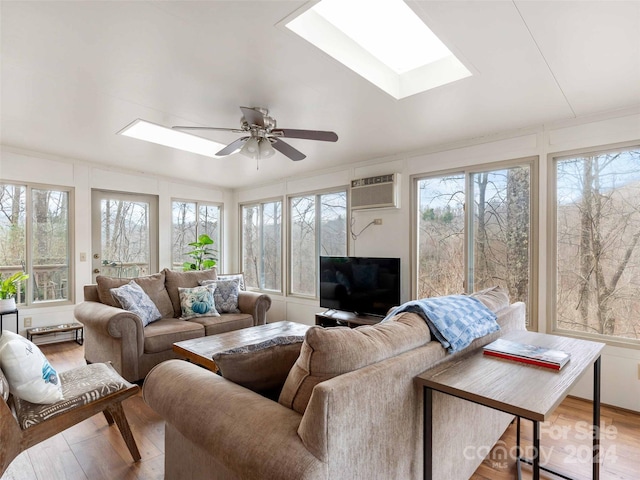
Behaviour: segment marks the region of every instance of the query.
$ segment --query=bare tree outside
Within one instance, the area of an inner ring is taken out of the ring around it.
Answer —
[[[345,256],[347,251],[347,198],[346,191],[301,196],[290,198],[290,288],[292,293],[310,296],[316,296],[317,269],[320,256]]]
[[[62,190],[39,188],[22,185],[0,184],[0,271],[4,276],[20,271],[24,271],[30,274],[31,298],[25,298],[27,284],[20,288],[17,303],[63,300],[68,299],[69,292],[69,192]],[[27,252],[27,226],[30,226],[30,250]],[[30,198],[30,210],[27,209],[27,197]]]
[[[219,259],[220,255],[220,240],[221,236],[220,225],[220,215],[221,209],[219,205],[215,205],[198,202],[178,201],[172,201],[172,268],[182,270],[184,262],[190,261],[190,257],[184,253],[193,249],[188,244],[196,241],[199,235],[206,234],[214,241],[213,247]]]
[[[556,267],[556,327],[560,329],[630,339],[640,339],[640,147],[618,151],[602,152],[556,160],[556,238],[557,244]]]
[[[282,202],[276,201],[242,206],[242,266],[245,277],[245,282],[247,286],[255,288],[276,291],[281,291],[282,279]]]
[[[518,165],[511,167],[482,172],[460,173],[418,180],[418,298],[471,292],[498,285],[508,289],[512,301],[524,301],[528,306],[531,286],[531,249],[530,240],[531,226],[531,204],[530,165]],[[465,251],[469,252],[465,266]]]

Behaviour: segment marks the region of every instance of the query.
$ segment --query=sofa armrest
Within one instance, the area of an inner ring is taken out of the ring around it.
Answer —
[[[302,416],[298,413],[198,366],[179,360],[169,360],[154,367],[146,377],[143,388],[143,395],[145,402],[186,438],[234,473],[239,478],[279,479],[286,478],[326,478],[326,466],[311,454],[304,446],[297,432]]]
[[[114,366],[119,373],[128,380],[137,380],[137,367],[139,359],[144,350],[144,329],[141,319],[136,315],[123,309],[92,301],[86,301],[77,305],[74,309],[74,315],[77,320],[84,325],[85,351],[85,356],[88,361],[94,362],[112,361]]]
[[[266,316],[271,304],[271,299],[268,295],[256,292],[240,291],[238,297],[238,305],[241,312],[252,315],[254,320],[254,326],[258,325],[262,325],[266,323]]]

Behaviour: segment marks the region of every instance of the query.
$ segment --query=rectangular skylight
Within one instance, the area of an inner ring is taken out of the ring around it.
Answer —
[[[287,23],[287,27],[385,91],[396,98],[400,99],[471,75],[469,71],[403,0],[322,0]]]
[[[224,145],[205,138],[169,128],[140,119],[136,119],[116,134],[126,136],[194,153],[209,157],[220,158],[214,154],[224,148]]]

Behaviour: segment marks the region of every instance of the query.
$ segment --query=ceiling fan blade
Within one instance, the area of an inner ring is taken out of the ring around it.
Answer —
[[[249,107],[240,107],[241,110],[246,121],[251,125],[257,125],[264,128],[264,116],[261,112]]]
[[[233,153],[237,150],[241,148],[243,144],[249,137],[243,137],[238,139],[231,143],[215,154],[217,156],[222,156],[229,155]]]
[[[272,137],[275,141],[272,145],[274,149],[278,150],[278,151],[291,159],[291,160],[296,161],[302,160],[307,157],[303,153],[281,140],[277,138]]]
[[[336,142],[338,139],[337,133],[330,131],[301,130],[297,129],[285,129],[279,128],[271,130],[271,134],[280,137],[294,138],[315,140],[332,142]]]
[[[209,130],[224,131],[228,131],[236,133],[244,133],[245,131],[240,129],[228,128],[211,127],[191,126],[173,126],[170,128],[178,130]]]

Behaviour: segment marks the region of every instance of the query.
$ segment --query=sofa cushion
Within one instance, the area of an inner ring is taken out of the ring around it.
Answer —
[[[145,292],[149,296],[160,312],[163,317],[170,317],[174,316],[174,310],[169,296],[165,287],[165,276],[164,271],[153,275],[138,277],[133,279]],[[98,294],[101,303],[120,308],[121,306],[112,296],[110,290],[113,288],[117,288],[130,282],[132,278],[117,278],[98,275],[96,279]]]
[[[135,314],[142,320],[143,327],[163,317],[157,307],[143,289],[133,280],[131,282],[116,288],[110,290],[113,297],[121,304],[122,308]]]
[[[166,268],[161,272],[165,274],[165,287],[173,307],[173,314],[169,316],[180,317],[182,314],[181,310],[180,297],[178,288],[191,288],[199,286],[199,282],[207,280],[216,280],[217,276],[215,268],[207,270],[179,272],[170,270]]]
[[[237,330],[254,326],[254,320],[251,314],[238,313],[240,314],[222,314],[216,317],[208,316],[191,318],[187,321],[201,324],[205,329],[205,335],[208,336]]]
[[[219,316],[215,306],[214,297],[214,293],[216,286],[215,282],[203,286],[199,286],[191,288],[178,288],[180,296],[182,314],[180,318],[184,320],[197,317],[210,316]]]
[[[173,318],[164,318],[151,324],[144,328],[144,353],[156,353],[168,350],[172,350],[173,343],[200,337],[204,336],[204,329],[202,325],[195,323]]]
[[[219,274],[218,273],[217,278],[221,280],[232,280],[237,279],[239,282],[239,288],[242,292],[246,290],[244,279],[244,274],[242,273],[234,273],[232,274]]]
[[[276,389],[281,387],[293,365],[298,358],[304,336],[278,336],[265,341],[232,349],[214,354],[213,359],[216,363],[222,376],[228,380],[257,392],[261,392]]]
[[[304,413],[315,385],[329,379],[400,354],[423,345],[430,341],[431,337],[428,327],[423,319],[415,314],[406,312],[395,316],[387,322],[352,329],[345,327],[324,328],[320,327],[312,327],[308,330],[298,358],[287,377],[279,399],[279,403],[300,413]]]
[[[0,340],[0,363],[9,385],[9,390],[14,397],[18,397],[33,403],[46,404],[55,403],[63,399],[58,373],[53,369],[45,356],[37,346],[22,336],[7,330],[3,330]]]
[[[216,310],[220,313],[241,313],[238,307],[239,283],[239,279],[221,280],[219,276],[217,280],[208,280],[201,282],[201,285],[215,284],[214,301]]]
[[[507,290],[499,286],[495,286],[474,293],[469,296],[475,297],[494,313],[496,313],[505,308],[509,307],[510,303],[509,295]]]

